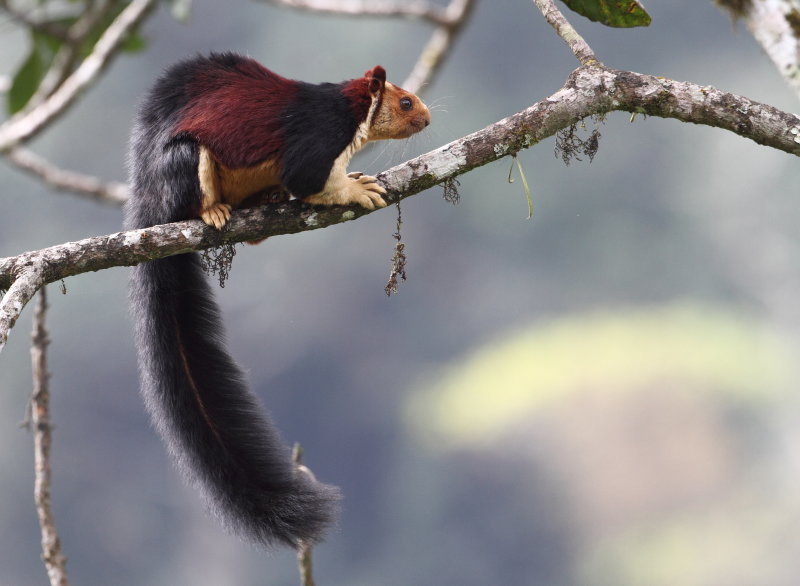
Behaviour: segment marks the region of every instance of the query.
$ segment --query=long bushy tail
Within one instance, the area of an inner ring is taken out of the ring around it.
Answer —
[[[182,472],[203,490],[210,507],[228,528],[255,541],[267,544],[282,542],[295,546],[299,540],[315,541],[333,520],[339,495],[335,487],[322,484],[295,468],[285,447],[261,405],[245,383],[243,374],[225,348],[221,318],[197,255],[192,253],[149,262],[134,268],[131,281],[131,304],[135,325],[143,396],[154,423]]]

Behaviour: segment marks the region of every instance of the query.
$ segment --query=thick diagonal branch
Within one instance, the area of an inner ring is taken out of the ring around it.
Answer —
[[[800,157],[800,118],[765,104],[706,86],[595,66],[586,66],[575,70],[560,90],[520,112],[378,175],[388,190],[387,200],[392,203],[448,181],[475,168],[519,152],[589,116],[600,115],[616,110],[640,113],[722,128],[763,145]],[[96,237],[0,259],[0,289],[9,289],[0,304],[0,350],[19,313],[38,287],[44,284],[82,273],[117,266],[132,265],[152,259],[217,246],[226,242],[238,242],[315,229],[358,218],[371,212],[358,208],[312,208],[292,200],[288,203],[238,211],[222,233],[194,220]]]

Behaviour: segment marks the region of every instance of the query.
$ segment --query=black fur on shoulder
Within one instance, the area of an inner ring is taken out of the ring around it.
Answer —
[[[300,82],[294,101],[282,113],[283,124],[284,150],[282,154],[281,182],[295,197],[302,198],[318,193],[323,189],[336,159],[354,139],[358,124],[342,91],[342,84],[325,83],[317,85]]]

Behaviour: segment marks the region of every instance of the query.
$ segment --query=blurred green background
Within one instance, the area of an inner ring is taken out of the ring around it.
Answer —
[[[289,442],[302,441],[309,466],[322,480],[341,486],[346,498],[339,526],[315,552],[319,585],[498,584],[625,586],[794,586],[800,573],[800,405],[797,397],[800,273],[797,159],[719,130],[621,113],[607,116],[596,159],[565,165],[553,156],[553,139],[520,154],[536,209],[530,222],[521,181],[508,184],[509,159],[460,177],[461,204],[453,207],[436,188],[402,203],[409,279],[391,299],[383,291],[392,256],[395,213],[392,208],[355,223],[238,248],[232,277],[219,293],[233,350]],[[173,469],[141,406],[126,303],[126,268],[74,277],[50,289],[50,364],[55,428],[53,501],[73,584],[132,585],[297,584],[293,552],[263,553],[223,533]],[[144,25],[147,50],[120,57],[82,101],[30,146],[59,165],[124,181],[127,134],[138,98],[165,65],[200,51],[232,49],[251,55],[281,74],[310,81],[341,81],[381,63],[398,84],[408,73],[431,29],[421,22],[312,16],[252,1],[194,2],[190,22],[181,25],[162,9]],[[441,73],[421,94],[434,110],[430,130],[408,142],[373,145],[350,168],[374,173],[514,113],[558,89],[577,63],[528,0],[481,0]],[[708,84],[792,111],[798,103],[751,37],[712,3],[650,3],[653,24],[647,29],[611,30],[572,15],[572,21],[608,66]],[[31,309],[25,310],[0,361],[0,586],[45,584],[33,498],[32,436],[19,428],[30,392],[29,336]],[[0,160],[0,256],[120,229],[121,209],[57,193]],[[10,20],[0,15],[0,75],[15,71],[27,54],[27,38]]]

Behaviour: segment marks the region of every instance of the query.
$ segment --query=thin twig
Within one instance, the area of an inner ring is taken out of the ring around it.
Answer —
[[[320,13],[326,13],[336,15],[364,17],[394,17],[415,18],[425,20],[437,25],[447,25],[449,17],[444,9],[434,3],[423,0],[393,1],[387,0],[376,2],[372,0],[261,0],[271,4]]]
[[[313,576],[313,563],[312,554],[313,548],[311,544],[301,540],[297,548],[297,552],[298,568],[300,576],[300,582],[301,586],[315,586],[315,582]],[[294,464],[298,469],[298,473],[309,474],[313,479],[313,473],[306,467],[302,464],[303,449],[299,443],[295,443],[292,452],[292,459]]]
[[[50,342],[45,325],[45,316],[47,308],[46,291],[44,287],[39,291],[39,297],[34,316],[31,353],[33,377],[33,389],[31,401],[31,425],[34,437],[35,482],[34,487],[34,497],[41,531],[42,555],[51,586],[69,586],[66,571],[66,559],[61,550],[60,540],[57,533],[51,503],[51,468],[50,457],[52,441],[52,430],[49,411],[49,374],[47,370],[47,347]]]
[[[36,108],[24,114],[16,115],[0,126],[0,152],[4,152],[35,136],[72,104],[81,92],[91,85],[116,52],[128,32],[134,28],[156,4],[156,0],[132,0],[105,31],[96,44],[92,52],[84,59],[79,67],[61,84],[57,90]]]
[[[451,0],[447,7],[443,8],[431,2],[420,0],[404,2],[387,1],[378,2],[363,0],[262,0],[274,4],[314,12],[357,17],[391,17],[414,18],[427,21],[437,26],[421,53],[411,73],[402,85],[406,90],[416,93],[431,79],[444,60],[458,34],[467,20],[472,8],[475,4],[474,0]]]
[[[553,0],[533,0],[534,4],[540,9],[548,23],[555,29],[557,33],[566,43],[575,56],[582,65],[592,65],[590,64],[602,65],[597,59],[593,51],[582,37],[576,31],[556,6]]]
[[[423,86],[432,78],[446,58],[455,40],[468,20],[471,11],[475,4],[474,0],[452,0],[445,10],[443,22],[437,26],[417,60],[412,71],[403,83],[402,87],[414,93],[418,93]]]
[[[115,182],[104,182],[93,176],[59,168],[38,155],[20,146],[7,152],[7,159],[21,169],[39,178],[52,187],[88,196],[96,200],[119,205],[128,199],[128,188],[126,184]]]

